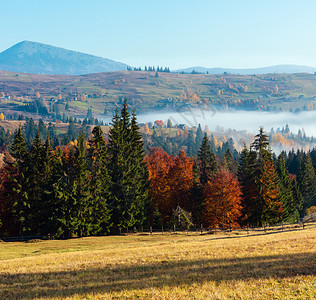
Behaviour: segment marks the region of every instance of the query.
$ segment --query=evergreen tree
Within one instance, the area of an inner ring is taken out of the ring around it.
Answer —
[[[36,235],[41,234],[39,220],[43,214],[42,207],[42,199],[43,193],[42,189],[43,173],[43,146],[41,140],[39,130],[36,136],[32,143],[30,151],[25,161],[26,162],[25,179],[25,194],[24,198],[28,201],[29,210],[27,219],[26,220],[26,224],[30,231],[30,233]]]
[[[258,188],[256,184],[253,176],[253,172],[256,162],[256,152],[248,150],[245,144],[241,153],[238,170],[238,179],[240,183],[243,197],[242,198],[242,215],[239,223],[246,224],[254,224],[256,219],[256,202],[255,200],[258,193]]]
[[[134,196],[135,205],[137,213],[136,215],[137,219],[137,224],[142,225],[146,218],[149,214],[150,200],[148,196],[148,191],[149,185],[148,176],[149,178],[147,166],[144,160],[145,159],[144,144],[142,137],[139,131],[140,130],[137,122],[135,113],[133,112],[131,120],[130,136],[131,152],[131,162],[133,166],[133,170],[132,172],[133,178]]]
[[[96,126],[92,131],[93,137],[90,143],[89,154],[91,170],[91,194],[92,196],[91,203],[93,207],[92,214],[92,220],[93,228],[91,232],[92,234],[103,233],[103,234],[108,232],[110,227],[111,210],[109,209],[110,197],[110,179],[108,174],[107,161],[107,153],[106,144],[104,139],[102,135],[102,131],[100,127]]]
[[[227,150],[222,159],[221,164],[222,168],[226,169],[228,171],[234,175],[235,176],[237,175],[238,167],[238,163],[233,157],[231,154],[230,149],[227,149]]]
[[[146,195],[147,191],[146,184],[146,171],[143,162],[144,156],[143,149],[143,145],[136,121],[135,115],[130,121],[130,115],[128,112],[126,98],[119,117],[118,110],[112,120],[112,127],[109,133],[109,152],[110,156],[109,163],[109,172],[112,184],[111,187],[111,193],[113,198],[112,205],[112,221],[114,225],[114,230],[130,227],[142,223],[145,215],[144,211],[146,203]]]
[[[75,175],[75,185],[74,196],[76,200],[76,204],[75,206],[77,217],[78,226],[77,233],[78,236],[87,236],[91,234],[94,230],[92,212],[94,208],[91,205],[91,196],[88,175],[89,175],[87,162],[86,158],[85,137],[84,133],[80,133],[78,140],[78,144],[75,157],[76,158]]]
[[[30,146],[35,137],[38,130],[38,129],[32,118],[27,118],[25,123],[23,127],[23,132],[25,136],[25,140],[28,146]]]
[[[204,202],[203,193],[203,189],[200,183],[199,172],[199,168],[197,163],[196,161],[193,165],[193,185],[191,189],[190,195],[191,205],[192,209],[191,210],[194,224],[198,225],[202,224],[203,200]]]
[[[14,140],[10,150],[14,160],[8,164],[8,177],[11,182],[7,189],[8,193],[6,197],[12,199],[13,214],[19,225],[19,231],[21,235],[27,232],[27,223],[29,208],[29,204],[25,196],[25,192],[26,185],[25,181],[26,169],[26,165],[25,160],[27,159],[28,153],[27,146],[22,133],[21,127],[20,126],[15,135]]]
[[[254,167],[252,176],[258,189],[258,193],[255,200],[255,207],[256,209],[253,215],[255,223],[259,226],[268,222],[274,223],[279,221],[283,210],[280,196],[280,192],[278,184],[278,177],[274,167],[271,150],[269,144],[268,136],[263,132],[263,128],[261,127],[259,132],[256,136],[254,141],[251,146],[254,151],[256,151],[257,157],[256,163]]]
[[[309,153],[307,153],[304,157],[301,164],[298,175],[298,179],[299,187],[304,199],[303,208],[303,214],[308,207],[316,205],[316,179],[315,172],[313,167],[311,158]]]
[[[211,147],[206,133],[205,132],[198,154],[198,163],[200,171],[200,181],[203,186],[206,184],[209,179],[217,173],[217,169],[218,169],[215,155],[211,152]]]
[[[76,171],[75,164],[75,154],[73,153],[73,149],[66,145],[63,152],[59,154],[60,163],[61,171],[63,175],[58,179],[54,185],[54,194],[55,204],[57,209],[54,215],[53,213],[52,219],[56,224],[55,228],[55,232],[54,236],[57,237],[70,238],[74,234],[78,232],[79,222],[78,223],[77,211],[76,184],[75,175]]]
[[[42,149],[42,163],[43,161],[42,170],[42,176],[41,183],[42,197],[40,205],[40,209],[41,213],[38,219],[39,227],[42,234],[50,234],[54,236],[58,230],[57,224],[54,219],[54,217],[57,213],[58,209],[55,197],[54,190],[54,186],[57,181],[62,177],[62,169],[61,160],[59,160],[51,145],[49,136],[48,136]]]
[[[173,127],[172,123],[170,119],[168,119],[167,124],[167,128],[172,128]]]
[[[43,139],[46,139],[47,137],[47,128],[42,119],[40,119],[38,125],[38,129],[40,134]]]
[[[284,155],[281,154],[278,159],[277,163],[277,167],[276,169],[278,173],[279,179],[280,195],[282,203],[283,208],[283,212],[282,214],[283,220],[288,221],[292,220],[294,215],[295,211],[297,211],[299,205],[295,202],[292,191],[292,183],[287,170],[285,166],[285,162]]]
[[[77,138],[76,127],[75,129],[74,121],[72,117],[70,117],[69,120],[69,124],[67,134],[70,140],[72,141],[76,139]]]

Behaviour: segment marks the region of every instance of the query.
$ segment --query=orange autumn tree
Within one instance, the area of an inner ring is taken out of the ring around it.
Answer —
[[[231,226],[239,226],[237,222],[237,218],[241,215],[241,192],[238,181],[231,173],[225,170],[220,170],[217,175],[208,181],[204,189],[204,215],[203,213],[204,224],[209,227],[224,228],[228,228]]]
[[[168,179],[170,169],[174,163],[174,159],[172,155],[169,156],[165,151],[158,147],[150,149],[150,155],[146,156],[145,160],[147,163],[149,174],[150,187],[149,188],[149,195],[152,200],[152,211],[151,222],[153,222],[153,212],[158,211],[161,215],[163,224],[171,208],[172,211],[171,205],[169,202],[170,198],[169,196],[170,192],[169,177]]]
[[[186,156],[185,152],[181,151],[178,157],[169,156],[169,155],[159,147],[150,149],[150,155],[146,157],[147,167],[148,165],[150,183],[149,194],[152,199],[152,208],[158,210],[161,216],[161,222],[166,225],[172,216],[174,210],[179,206],[186,210],[191,210],[190,196],[190,191],[193,185],[193,163],[190,158]]]
[[[193,163],[190,157],[186,156],[185,151],[181,150],[178,157],[175,158],[173,166],[172,166],[168,175],[168,182],[170,186],[169,200],[172,205],[174,210],[178,206],[187,211],[192,211],[192,203],[190,203],[190,192],[193,186]]]

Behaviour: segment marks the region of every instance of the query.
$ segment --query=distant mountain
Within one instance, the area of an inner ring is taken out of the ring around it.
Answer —
[[[123,63],[104,58],[52,46],[40,43],[28,41],[23,41],[0,53],[0,70],[1,70],[25,73],[42,74],[77,75],[93,73],[117,71],[127,70],[127,65]]]
[[[200,73],[219,74],[227,73],[234,74],[248,75],[255,74],[281,73],[312,73],[316,72],[316,68],[314,67],[294,65],[274,65],[276,66],[271,66],[259,68],[240,69],[220,68],[207,68],[198,66],[172,71],[179,73],[179,72],[190,73],[193,71]]]

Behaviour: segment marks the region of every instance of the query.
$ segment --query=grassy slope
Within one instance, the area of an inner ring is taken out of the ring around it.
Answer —
[[[154,77],[154,72],[130,72],[126,71],[92,74],[80,76],[62,76],[22,74],[0,71],[0,91],[8,92],[17,95],[25,95],[34,96],[37,91],[47,98],[55,96],[60,93],[64,96],[73,96],[77,93],[91,94],[96,93],[105,94],[106,98],[89,99],[83,102],[73,100],[70,105],[70,112],[78,115],[86,112],[88,107],[93,107],[94,114],[102,114],[106,104],[113,111],[119,97],[128,97],[130,104],[144,111],[149,110],[156,106],[160,100],[171,97],[178,100],[182,92],[189,90],[196,92],[199,97],[210,99],[216,103],[220,103],[259,98],[260,103],[264,105],[268,104],[276,108],[293,109],[304,106],[308,102],[316,103],[312,97],[316,96],[316,76],[311,74],[273,74],[253,76],[247,75],[226,75],[186,74],[160,73],[158,78]],[[245,92],[233,90],[245,85],[249,89]],[[271,98],[264,98],[267,93],[272,94]],[[299,95],[305,95],[306,99],[298,99]],[[2,102],[0,109],[8,108]],[[278,87],[278,92],[274,94],[276,83]],[[224,94],[218,95],[218,90],[222,90]],[[289,95],[292,99],[284,99]],[[234,89],[228,88],[229,83]],[[5,102],[14,103],[10,100]]]
[[[44,241],[37,243],[0,243],[0,298],[63,298],[67,297],[79,299],[86,298],[114,299],[121,298],[134,299],[138,298],[171,299],[316,299],[316,227],[304,230],[251,236],[233,234],[203,235],[196,234],[188,235],[137,235],[110,237],[95,237],[76,239],[65,241]]]

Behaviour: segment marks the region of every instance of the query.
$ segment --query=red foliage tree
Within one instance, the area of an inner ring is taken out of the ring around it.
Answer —
[[[157,147],[158,148],[151,148],[150,155],[146,157],[147,167],[148,165],[150,183],[149,194],[152,199],[152,206],[158,210],[161,215],[163,224],[167,223],[172,215],[173,211],[178,205],[186,210],[191,210],[190,193],[193,183],[193,163],[190,158],[186,156],[185,152],[181,151],[178,157],[169,156],[165,151]]]
[[[224,228],[228,228],[231,226],[239,226],[237,222],[237,218],[241,215],[241,192],[238,181],[232,174],[225,170],[221,170],[218,174],[209,181],[207,183],[204,190],[204,224],[209,227]]]
[[[150,149],[150,155],[146,157],[145,162],[146,160],[149,173],[150,186],[149,191],[149,195],[152,199],[152,204],[153,210],[157,209],[161,214],[164,220],[169,214],[168,212],[170,209],[169,197],[170,191],[169,179],[168,177],[170,169],[174,163],[174,159],[172,155],[169,156],[165,151],[158,147]]]
[[[192,205],[190,202],[190,192],[193,185],[193,163],[190,157],[187,157],[184,151],[181,150],[178,157],[174,158],[174,163],[170,170],[168,178],[168,183],[170,187],[170,192],[169,197],[173,207],[174,208],[179,205],[179,206],[187,211],[192,211]]]
[[[165,125],[163,121],[161,120],[156,120],[154,123],[155,127],[161,127],[159,128],[165,127]]]

